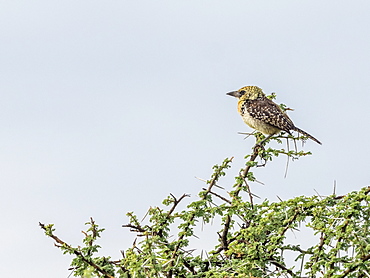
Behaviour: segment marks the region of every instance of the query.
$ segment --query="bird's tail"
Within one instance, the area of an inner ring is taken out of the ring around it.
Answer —
[[[321,145],[322,143],[314,137],[306,132],[296,127],[294,127],[294,129],[292,130],[294,130],[309,138],[317,143]]]

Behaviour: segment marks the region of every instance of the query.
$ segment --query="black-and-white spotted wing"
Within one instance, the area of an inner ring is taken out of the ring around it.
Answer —
[[[260,98],[253,100],[247,100],[246,107],[247,112],[254,118],[262,121],[280,129],[289,133],[289,131],[295,128],[295,127],[291,119],[283,112],[279,106],[269,99],[264,97],[265,98]]]

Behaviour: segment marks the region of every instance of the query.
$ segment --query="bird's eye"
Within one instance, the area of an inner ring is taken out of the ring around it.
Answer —
[[[246,92],[245,90],[240,90],[242,91],[239,91],[240,96],[244,95]]]

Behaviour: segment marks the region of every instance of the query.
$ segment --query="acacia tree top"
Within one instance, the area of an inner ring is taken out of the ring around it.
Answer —
[[[93,219],[86,223],[89,227],[84,234],[83,247],[73,247],[56,236],[53,224],[45,225],[40,223],[41,227],[63,252],[75,256],[71,264],[74,276],[83,277],[234,277],[370,277],[370,244],[369,229],[370,225],[369,186],[342,196],[333,195],[325,197],[316,196],[308,197],[302,196],[279,202],[264,201],[257,203],[250,189],[250,184],[256,181],[252,171],[256,167],[260,166],[258,159],[265,163],[280,155],[295,159],[311,153],[302,151],[266,148],[258,146],[254,148],[251,154],[246,156],[246,163],[230,188],[223,189],[216,185],[232,164],[232,159],[225,159],[221,165],[215,165],[213,174],[199,194],[199,199],[188,204],[186,210],[178,211],[179,204],[187,201],[186,194],[178,198],[172,195],[168,196],[163,202],[163,206],[149,208],[145,222],[141,222],[133,212],[128,213],[129,223],[122,225],[137,235],[132,247],[122,252],[122,258],[114,260],[109,257],[98,256],[99,246],[96,241],[104,229],[100,229]],[[195,255],[189,240],[195,236],[194,230],[197,225],[209,223],[219,217],[221,222],[218,232],[218,240],[211,250],[205,250],[199,255]],[[299,245],[290,243],[287,237],[287,231],[292,230],[299,234],[301,225],[312,230],[314,244],[304,249]],[[280,134],[267,140],[265,144],[272,140],[282,143]],[[298,263],[292,264],[287,262],[287,253]],[[256,140],[260,140],[263,134],[255,133]],[[303,138],[288,136],[296,140]]]

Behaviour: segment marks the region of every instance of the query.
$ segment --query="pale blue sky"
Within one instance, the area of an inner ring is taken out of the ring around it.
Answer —
[[[317,137],[324,145],[308,141],[304,148],[313,152],[313,156],[290,163],[288,177],[284,178],[286,158],[280,158],[254,173],[265,185],[254,184],[252,188],[257,195],[274,200],[302,195],[314,195],[315,189],[323,195],[331,193],[335,179],[339,194],[355,190],[369,184],[370,54],[370,1],[84,1],[14,1],[0,3],[0,124],[1,128],[0,153],[0,189],[1,229],[0,274],[5,277],[66,278],[71,257],[62,255],[38,227],[38,222],[55,223],[58,235],[69,243],[80,244],[84,224],[92,215],[96,222],[107,229],[100,243],[105,247],[102,253],[119,259],[119,250],[129,247],[133,237],[120,226],[127,223],[126,211],[136,211],[141,218],[149,206],[157,205],[170,193],[177,195],[188,193],[194,197],[203,185],[195,176],[208,180],[212,166],[227,157],[235,156],[229,179],[219,183],[228,188],[253,143],[237,133],[250,131],[236,112],[236,100],[225,94],[246,85],[259,85],[266,93],[277,92],[278,100],[296,110],[289,114],[297,126]]]

